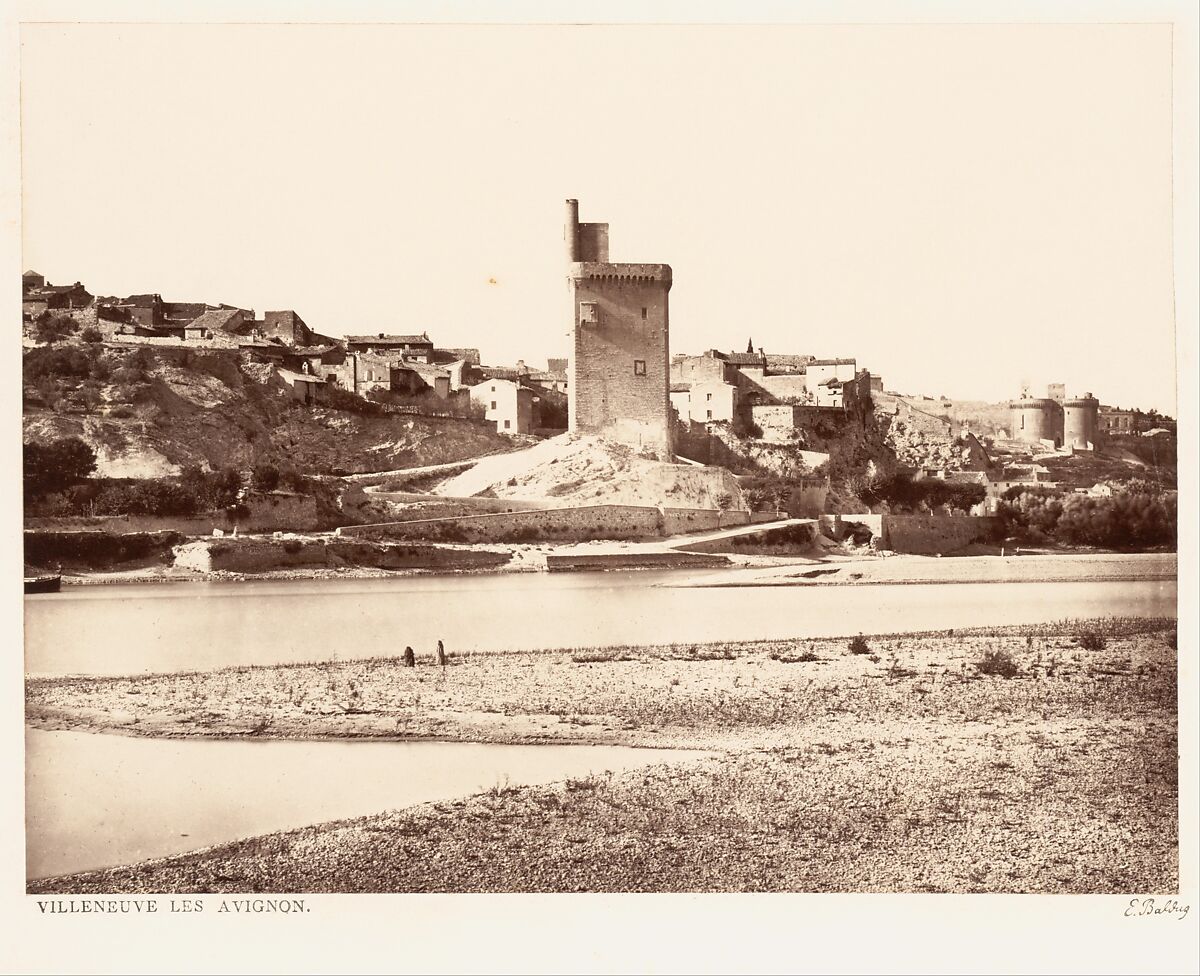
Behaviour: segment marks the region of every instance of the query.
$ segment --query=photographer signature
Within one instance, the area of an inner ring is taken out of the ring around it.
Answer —
[[[1124,917],[1160,916],[1164,915],[1175,916],[1180,920],[1186,919],[1191,905],[1181,903],[1175,899],[1171,899],[1158,903],[1155,898],[1133,898],[1124,912]]]

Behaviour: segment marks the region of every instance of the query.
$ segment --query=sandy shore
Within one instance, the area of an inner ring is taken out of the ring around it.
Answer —
[[[839,555],[821,557],[729,556],[731,566],[709,571],[694,571],[671,585],[708,586],[921,584],[954,582],[971,583],[1172,580],[1177,577],[1177,554],[1173,552],[1151,553],[1046,552],[1030,554],[935,557],[899,554],[886,557]],[[191,582],[233,582],[255,580],[380,579],[418,575],[459,575],[546,571],[545,556],[557,550],[547,546],[465,547],[512,553],[510,563],[486,569],[433,570],[429,569],[391,570],[363,567],[283,569],[258,573],[206,572],[166,566],[115,572],[97,572],[63,576],[64,586]],[[597,551],[624,552],[620,546],[596,546]],[[586,553],[588,547],[561,547],[563,552]],[[621,568],[615,572],[637,572],[632,568]]]
[[[938,557],[907,555],[880,557],[831,556],[819,562],[797,568],[792,564],[765,566],[759,563],[723,580],[717,574],[701,585],[759,586],[764,585],[856,585],[884,584],[1042,582],[1172,580],[1177,577],[1177,554],[1173,552],[1137,553],[1081,552],[1046,552],[1016,555],[981,555]]]
[[[63,892],[544,890],[1059,891],[1175,890],[1178,886],[1175,639],[1173,620],[1124,620],[868,639],[867,653],[852,653],[845,639],[575,650],[458,657],[445,669],[377,660],[128,678],[28,680],[27,721],[38,727],[174,736],[442,738],[492,742],[604,743],[702,748],[718,756],[552,787],[498,789],[474,798],[273,835],[125,868],[36,882],[29,890]],[[988,653],[1011,660],[1012,676],[989,673]]]

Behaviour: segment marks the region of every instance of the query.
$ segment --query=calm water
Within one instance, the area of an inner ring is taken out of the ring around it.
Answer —
[[[453,651],[820,636],[1050,621],[1061,618],[1111,615],[1164,616],[1176,613],[1176,581],[761,587],[712,588],[654,584],[686,582],[688,571],[419,577],[362,580],[283,581],[72,587],[60,593],[25,597],[26,671],[33,674],[118,674],[208,669],[221,666],[397,655],[408,645],[428,656],[439,638]]]
[[[129,863],[279,830],[473,794],[500,783],[533,784],[703,755],[686,751],[555,745],[522,746],[427,742],[224,741],[140,739],[116,735],[26,730],[27,875],[36,878]]]

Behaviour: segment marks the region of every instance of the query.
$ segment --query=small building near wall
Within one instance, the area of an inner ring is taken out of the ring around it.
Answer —
[[[670,388],[670,401],[681,421],[693,421],[698,423],[731,422],[735,419],[738,407],[738,388],[732,384],[711,380],[704,380],[690,383],[673,383]]]
[[[470,394],[472,400],[482,405],[485,411],[485,418],[496,423],[498,433],[529,433],[533,428],[533,391],[510,380],[490,379],[471,387]]]
[[[394,392],[410,395],[420,395],[431,391],[437,396],[444,399],[449,397],[451,386],[450,373],[445,369],[420,363],[406,361],[392,363],[390,370],[390,389]]]
[[[276,373],[292,391],[293,399],[311,405],[317,401],[325,384],[324,380],[318,376],[306,373],[281,368],[277,368]]]

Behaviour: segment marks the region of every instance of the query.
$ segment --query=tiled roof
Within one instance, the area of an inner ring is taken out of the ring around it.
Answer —
[[[318,383],[324,383],[325,380],[313,374],[300,373],[295,371],[277,367],[276,372],[282,377],[292,382],[300,381]]]
[[[161,302],[161,297],[157,294],[142,294],[127,296],[120,304],[131,305],[137,307],[150,307]]]
[[[521,372],[514,367],[505,367],[475,366],[476,372],[488,379],[506,379],[513,380],[517,379],[521,376]]]
[[[746,365],[753,366],[760,366],[764,365],[764,357],[758,354],[736,353],[730,353],[724,357],[727,362],[736,366]]]
[[[212,309],[205,312],[190,322],[188,326],[205,328],[215,331],[230,331],[230,322],[237,316],[241,314],[241,310],[233,309]]]
[[[345,337],[347,343],[364,344],[381,343],[388,344],[433,345],[427,335],[376,335],[349,335]]]
[[[163,307],[164,314],[180,317],[188,316],[192,318],[196,318],[205,313],[209,309],[206,303],[192,303],[164,302]]]
[[[814,366],[845,365],[856,365],[856,359],[852,358],[841,358],[839,359],[813,359],[808,361],[807,365]]]
[[[393,368],[402,369],[407,369],[424,377],[433,377],[437,378],[444,377],[449,378],[449,372],[439,367],[405,360],[402,360],[392,364]]]

